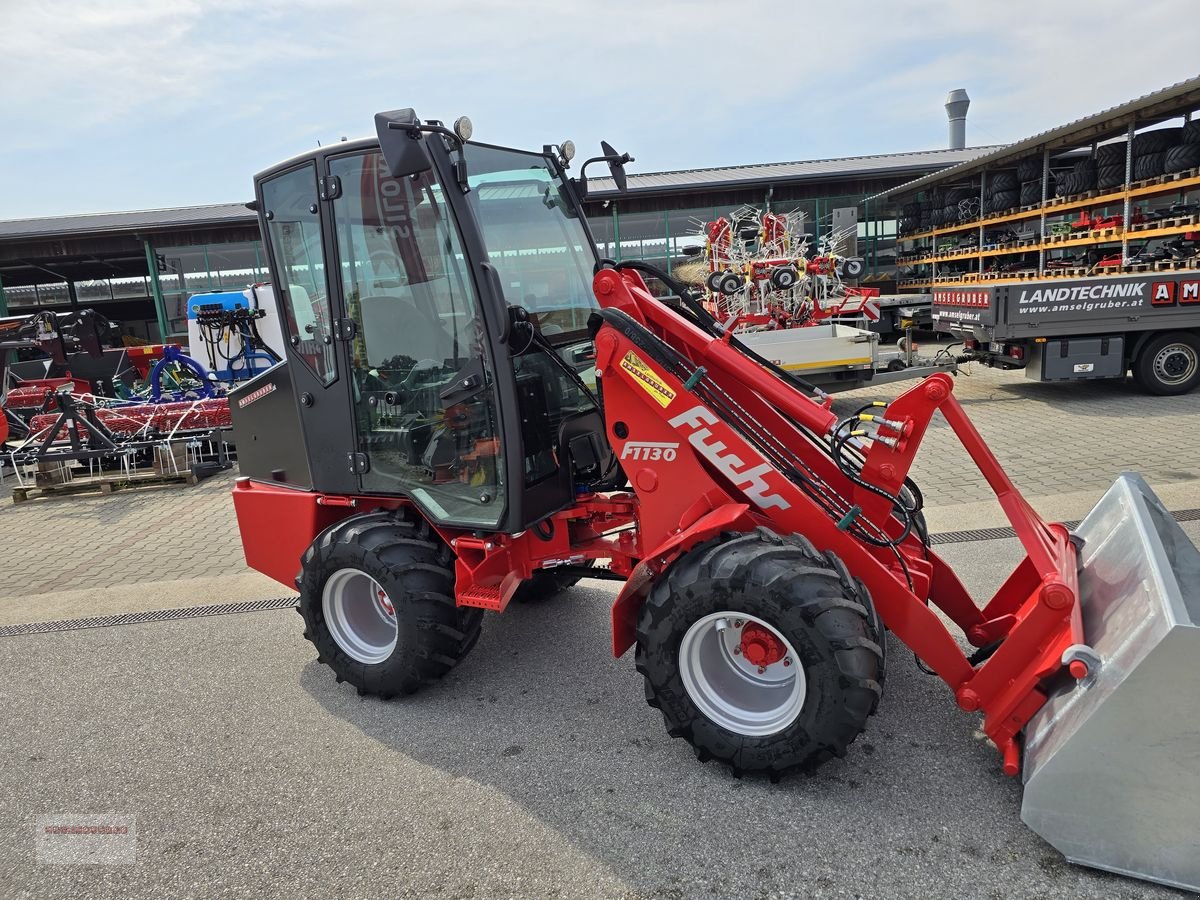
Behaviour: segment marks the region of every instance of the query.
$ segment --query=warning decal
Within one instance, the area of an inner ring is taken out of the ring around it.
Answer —
[[[631,376],[636,384],[640,386],[665,409],[672,402],[677,394],[667,386],[653,370],[632,351],[628,351],[620,364],[621,368]]]

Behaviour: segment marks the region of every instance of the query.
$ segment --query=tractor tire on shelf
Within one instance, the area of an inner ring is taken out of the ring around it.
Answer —
[[[647,702],[662,712],[669,735],[687,740],[700,761],[716,760],[740,773],[762,773],[776,778],[792,772],[811,770],[832,758],[844,755],[878,705],[884,676],[883,633],[866,589],[840,562],[820,553],[802,536],[779,536],[764,527],[749,533],[721,536],[687,551],[655,584],[638,617],[636,664],[644,678]]]
[[[1034,156],[1024,158],[1018,161],[1017,166],[1017,179],[1022,182],[1035,181],[1040,181],[1043,170],[1043,161],[1041,157]]]
[[[1063,197],[1072,196],[1084,190],[1080,187],[1081,181],[1080,177],[1074,172],[1069,172],[1058,176],[1056,180],[1056,194]]]
[[[1014,208],[1018,205],[1020,196],[1018,191],[1014,190],[999,192],[992,197],[994,211],[999,212]]]
[[[1200,339],[1194,334],[1186,332],[1167,332],[1150,339],[1141,349],[1132,367],[1134,381],[1145,392],[1161,396],[1181,395],[1195,389],[1200,383]]]
[[[1024,182],[1020,190],[1020,205],[1023,206],[1033,205],[1041,202],[1041,197],[1042,185],[1040,180]]]
[[[1190,144],[1200,143],[1200,119],[1195,119],[1186,122],[1182,128],[1181,137],[1183,143]]]
[[[1200,167],[1200,143],[1183,143],[1166,151],[1164,158],[1164,173],[1174,173],[1186,171],[1193,168]]]
[[[988,195],[995,195],[996,193],[1012,191],[1018,189],[1019,183],[1015,174],[1004,172],[994,174],[989,180],[988,185]]]
[[[1126,141],[1121,141],[1117,143],[1109,144],[1098,147],[1096,151],[1096,161],[1098,169],[1114,166],[1119,166],[1124,170],[1128,145]]]
[[[1164,173],[1165,151],[1147,153],[1134,159],[1133,174],[1134,180],[1141,180],[1155,177]]]
[[[1125,182],[1125,166],[1123,162],[1118,165],[1103,165],[1098,168],[1097,175],[1097,189],[1107,189],[1122,186]]]
[[[304,553],[299,581],[301,615],[305,624],[304,637],[315,645],[319,661],[333,669],[338,682],[349,682],[361,694],[389,699],[410,693],[443,677],[468,654],[480,635],[483,610],[455,605],[454,555],[423,519],[408,510],[355,515],[326,529]]]
[[[1133,139],[1133,154],[1135,158],[1154,153],[1162,152],[1180,143],[1183,136],[1183,128],[1170,128],[1158,129],[1135,135]]]

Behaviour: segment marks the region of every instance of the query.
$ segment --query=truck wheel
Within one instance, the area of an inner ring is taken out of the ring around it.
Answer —
[[[751,533],[717,538],[688,551],[654,586],[638,618],[636,663],[644,678],[647,702],[662,712],[670,736],[687,739],[699,760],[717,759],[737,773],[759,772],[777,778],[792,771],[811,770],[834,756],[843,757],[849,744],[862,732],[882,693],[883,663],[882,638],[865,589],[840,563],[818,552],[800,536],[781,537],[762,527]]]
[[[1200,338],[1181,331],[1159,335],[1149,340],[1143,347],[1133,365],[1134,382],[1146,392],[1157,395],[1177,395],[1187,393],[1200,384]]]
[[[305,623],[305,637],[317,648],[318,660],[333,669],[338,682],[347,681],[362,695],[374,695],[386,699],[409,693],[442,677],[467,655],[479,637],[483,610],[455,606],[453,554],[421,518],[405,511],[367,514],[348,518],[324,531],[304,553],[300,582],[300,611]]]

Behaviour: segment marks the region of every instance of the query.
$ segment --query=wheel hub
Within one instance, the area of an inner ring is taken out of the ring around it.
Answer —
[[[743,736],[769,736],[784,730],[800,715],[807,694],[806,675],[793,646],[768,621],[739,612],[727,611],[709,614],[695,621],[682,638],[678,656],[680,677],[687,694],[702,714],[719,727]]]
[[[1154,360],[1153,366],[1161,381],[1168,384],[1178,384],[1192,377],[1196,370],[1198,363],[1196,356],[1191,347],[1185,344],[1170,344],[1162,349]]]
[[[388,659],[394,651],[398,640],[398,625],[394,607],[387,593],[375,579],[359,569],[343,568],[329,576],[322,591],[322,610],[327,628],[340,649],[357,662],[370,665],[380,663]]]
[[[745,659],[755,666],[762,667],[771,665],[784,659],[787,655],[786,646],[771,630],[751,621],[743,627],[739,648]]]

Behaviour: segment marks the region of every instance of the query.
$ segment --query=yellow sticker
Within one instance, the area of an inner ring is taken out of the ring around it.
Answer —
[[[632,351],[628,351],[621,362],[621,368],[631,375],[635,382],[663,407],[665,408],[675,399],[676,393],[665,384],[653,370]]]

